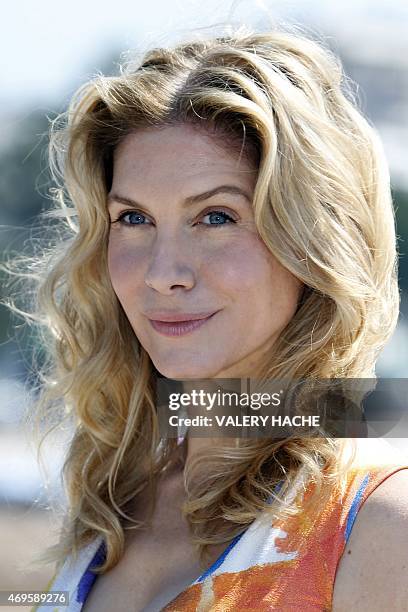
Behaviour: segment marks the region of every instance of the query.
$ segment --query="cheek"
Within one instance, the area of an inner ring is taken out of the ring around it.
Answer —
[[[276,260],[259,237],[253,234],[248,234],[243,239],[229,244],[211,255],[209,262],[212,272],[212,277],[218,279],[223,291],[227,292],[240,310],[256,318],[265,316],[269,318],[271,314],[285,322],[290,319],[296,310],[302,287],[302,283]]]
[[[134,245],[130,246],[124,242],[110,241],[108,247],[108,269],[112,285],[119,298],[125,297],[128,291],[132,291],[136,284],[140,282],[138,272],[140,269],[140,263],[142,255]]]
[[[256,238],[249,235],[242,234],[220,244],[212,246],[206,253],[202,260],[202,265],[201,269],[206,276],[210,276],[213,284],[218,282],[223,287],[230,292],[247,294],[261,281],[267,267],[266,258]]]
[[[262,314],[294,312],[300,295],[301,283],[276,260],[259,237],[251,231],[226,240],[200,243],[194,249],[190,249],[189,262],[195,272],[197,287],[204,285],[215,293],[214,298],[224,295],[228,297],[228,303],[238,309],[258,316]],[[119,299],[124,302],[128,296],[135,300],[136,288],[144,286],[144,274],[149,258],[149,249],[131,240],[110,240],[108,247],[108,268],[113,287]]]

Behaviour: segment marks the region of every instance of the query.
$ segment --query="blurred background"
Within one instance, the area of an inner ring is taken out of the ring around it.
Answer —
[[[158,0],[144,1],[118,0],[114,3],[72,0],[68,5],[44,0],[37,2],[17,0],[4,6],[2,12],[0,46],[0,248],[1,259],[23,252],[30,253],[36,246],[36,214],[50,203],[45,197],[49,186],[46,152],[48,122],[65,108],[73,91],[97,72],[116,75],[122,52],[132,49],[142,53],[151,46],[171,44],[198,29],[225,23],[246,24],[260,31],[281,23],[301,26],[331,47],[342,58],[347,75],[355,82],[361,109],[380,133],[390,166],[399,240],[400,261],[401,313],[398,329],[379,360],[377,372],[380,377],[408,378],[408,175],[406,168],[408,152],[408,5],[405,0],[346,0],[330,2],[323,0],[270,0],[246,2],[183,0]],[[47,509],[50,502],[64,504],[58,476],[66,442],[63,434],[48,443],[45,456],[50,471],[48,488],[37,465],[34,447],[21,425],[21,416],[32,400],[28,382],[32,373],[32,333],[17,319],[11,320],[7,308],[0,307],[0,589],[42,589],[52,575],[52,568],[35,569],[31,563],[32,555],[54,541],[58,522]],[[392,439],[392,443],[407,451],[406,439]]]

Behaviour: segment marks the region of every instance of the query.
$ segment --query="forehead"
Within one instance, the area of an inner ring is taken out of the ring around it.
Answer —
[[[237,175],[249,173],[253,175],[256,168],[249,158],[245,149],[240,149],[237,145],[237,141],[200,126],[185,124],[171,126],[142,128],[134,131],[126,136],[116,149],[114,155],[114,175],[124,178],[124,175],[137,175],[146,179],[159,175],[201,174],[203,172],[229,172]]]
[[[178,163],[187,161],[191,164],[204,163],[208,165],[214,165],[222,161],[225,166],[243,165],[249,163],[248,147],[242,147],[242,143],[232,136],[222,134],[204,126],[189,124],[182,124],[178,125],[142,128],[133,131],[125,137],[115,150],[114,157],[115,161],[122,163],[125,159],[147,165],[151,156],[157,159],[167,158],[169,162],[172,158]]]

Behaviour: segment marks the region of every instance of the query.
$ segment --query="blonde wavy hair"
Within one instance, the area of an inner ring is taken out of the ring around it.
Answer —
[[[260,236],[275,257],[306,286],[298,309],[280,337],[259,376],[267,378],[339,378],[375,377],[375,359],[395,327],[399,308],[394,220],[387,165],[377,135],[357,109],[337,58],[322,46],[303,35],[280,31],[261,33],[238,30],[227,35],[149,50],[141,60],[124,62],[118,77],[97,76],[78,89],[66,111],[50,124],[50,165],[56,184],[54,192],[54,228],[58,235],[54,247],[45,249],[37,274],[36,310],[29,315],[41,325],[48,356],[38,410],[49,415],[60,401],[76,425],[63,470],[69,505],[59,543],[47,552],[60,562],[97,535],[104,536],[107,554],[101,572],[113,567],[123,555],[126,530],[144,526],[132,518],[130,510],[146,487],[154,504],[158,477],[178,456],[177,440],[160,438],[155,402],[157,371],[135,335],[111,285],[107,265],[109,222],[106,200],[111,183],[113,151],[125,136],[141,127],[195,123],[224,135],[231,146],[244,146],[255,155],[259,169],[252,207]],[[335,486],[349,463],[343,462],[346,439],[293,437],[288,439],[244,439],[235,447],[207,448],[185,468],[186,500],[182,508],[203,563],[210,544],[227,543],[250,524],[260,511],[271,511],[277,518],[299,510],[285,498],[301,468],[316,486],[311,502],[322,503],[323,484]],[[278,494],[274,486],[284,480]]]

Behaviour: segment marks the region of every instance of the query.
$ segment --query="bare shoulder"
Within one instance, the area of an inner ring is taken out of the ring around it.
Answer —
[[[408,608],[408,469],[403,469],[391,475],[376,488],[367,499],[358,513],[345,550],[338,567],[334,588],[332,612],[345,612],[351,610],[362,612],[382,612],[387,609],[396,612],[406,612]]]

